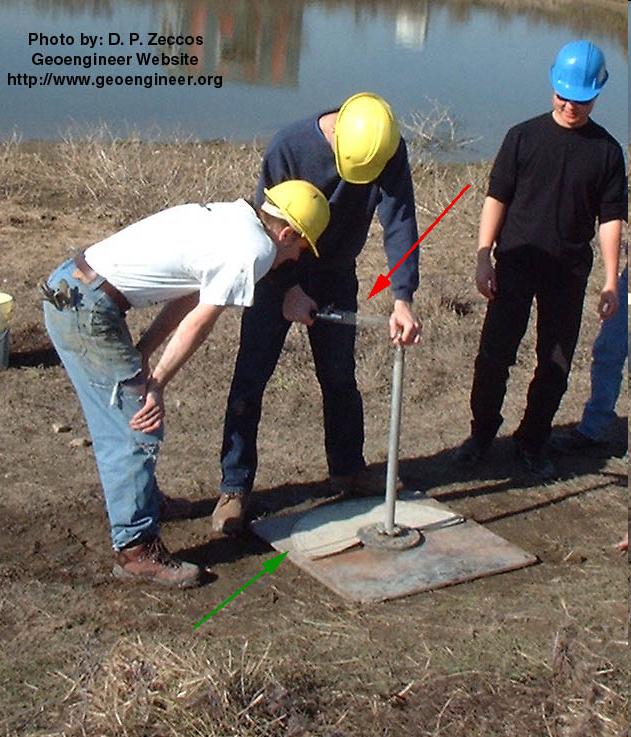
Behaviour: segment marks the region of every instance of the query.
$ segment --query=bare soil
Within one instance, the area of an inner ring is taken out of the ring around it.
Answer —
[[[422,256],[423,282],[417,306],[424,323],[424,343],[407,355],[402,442],[402,475],[410,487],[421,489],[538,557],[540,563],[530,568],[380,605],[349,605],[286,561],[273,576],[263,578],[195,633],[192,624],[260,570],[271,549],[248,533],[233,540],[212,535],[209,523],[218,486],[222,420],[238,339],[238,314],[228,314],[167,391],[167,436],[160,457],[159,478],[164,490],[196,501],[196,519],[164,525],[167,546],[210,567],[212,580],[205,587],[184,593],[121,585],[110,577],[111,553],[101,492],[90,447],[71,447],[71,441],[88,435],[77,399],[43,329],[36,285],[74,248],[83,248],[128,222],[168,204],[250,193],[260,152],[212,144],[157,147],[132,142],[123,147],[97,141],[30,149],[8,144],[0,155],[0,180],[5,194],[0,206],[0,289],[16,296],[10,369],[0,374],[0,727],[4,735],[189,735],[317,737],[619,737],[627,734],[629,666],[627,638],[627,560],[612,549],[627,526],[626,397],[622,397],[609,445],[579,458],[559,458],[560,480],[540,487],[513,465],[509,435],[518,423],[533,365],[533,333],[530,329],[511,377],[502,432],[486,465],[467,475],[452,467],[451,452],[468,435],[468,392],[485,303],[472,284],[476,229],[488,168],[418,164],[415,170],[419,227],[426,228],[467,181],[474,187],[428,238]],[[269,513],[312,503],[327,496],[320,399],[304,330],[295,326],[267,392],[260,432],[260,464],[252,513]],[[367,461],[374,467],[384,467],[387,445],[391,350],[375,330],[362,332],[357,342],[358,375],[365,403]],[[597,257],[569,390],[556,420],[561,428],[577,423],[589,388],[590,347],[598,327],[595,306],[603,271]],[[359,262],[360,292],[366,295],[385,263],[377,225]],[[388,296],[381,295],[361,309],[388,314]],[[130,322],[137,333],[149,322],[149,314],[134,314]],[[69,432],[54,432],[53,423],[70,426]]]

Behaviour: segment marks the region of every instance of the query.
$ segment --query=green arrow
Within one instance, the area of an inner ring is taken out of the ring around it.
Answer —
[[[259,572],[211,611],[194,624],[194,629],[198,628],[221,610],[250,586],[266,574],[273,574],[288,554],[288,552],[284,552],[264,562],[262,568]]]

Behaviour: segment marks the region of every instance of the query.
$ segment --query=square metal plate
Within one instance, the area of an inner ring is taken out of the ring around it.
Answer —
[[[358,547],[324,558],[310,560],[296,551],[292,544],[292,529],[305,512],[258,519],[249,525],[253,532],[281,552],[289,552],[288,558],[304,571],[347,600],[366,603],[398,598],[532,565],[538,559],[473,521],[467,520],[461,524],[424,531],[425,542],[415,548],[396,552]],[[449,511],[447,507],[434,500],[419,500],[419,504],[431,504]]]

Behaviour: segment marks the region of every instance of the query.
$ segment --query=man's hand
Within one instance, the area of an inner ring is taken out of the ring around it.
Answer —
[[[317,311],[318,307],[317,303],[303,291],[299,285],[295,285],[287,291],[284,298],[282,311],[284,319],[290,322],[298,322],[308,326],[313,325],[314,321],[312,316],[312,312]]]
[[[477,257],[477,263],[475,279],[476,279],[476,286],[478,290],[483,296],[489,300],[493,300],[497,289],[496,275],[494,267],[491,260],[490,249],[479,249]]]
[[[401,343],[407,346],[420,343],[421,326],[420,322],[412,310],[410,303],[404,300],[395,300],[394,308],[389,320],[390,328],[390,336],[395,345]]]
[[[131,429],[147,433],[154,432],[160,428],[165,415],[162,389],[155,380],[150,378],[146,386],[145,405],[131,419],[129,423]]]
[[[600,294],[598,309],[598,313],[601,319],[604,320],[610,319],[617,311],[619,306],[619,301],[616,288],[613,289],[605,287]]]
[[[480,219],[478,242],[476,276],[476,287],[483,296],[489,300],[493,300],[496,294],[497,288],[496,274],[491,259],[491,252],[499,234],[505,217],[507,206],[502,202],[488,195],[484,202]]]

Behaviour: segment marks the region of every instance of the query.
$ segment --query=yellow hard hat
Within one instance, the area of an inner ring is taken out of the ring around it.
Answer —
[[[376,94],[364,92],[352,96],[345,101],[339,111],[334,130],[334,150],[337,169],[341,178],[351,183],[363,184],[373,182],[381,173],[398,148],[400,137],[399,126],[389,105],[385,100]]]
[[[329,223],[330,213],[328,201],[319,189],[309,182],[302,180],[287,180],[268,189],[264,188],[264,193],[267,199],[282,213],[282,217],[303,237],[308,241],[314,253],[318,258],[317,241]]]

